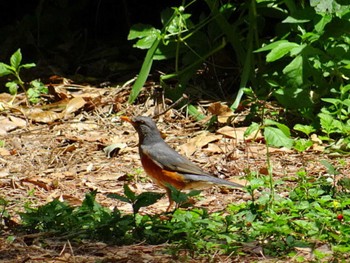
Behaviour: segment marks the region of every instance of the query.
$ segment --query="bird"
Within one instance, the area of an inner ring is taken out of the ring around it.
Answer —
[[[166,193],[169,200],[169,205],[166,211],[169,212],[172,207],[174,202],[171,197],[171,186],[179,190],[201,189],[215,185],[224,185],[236,188],[243,188],[243,185],[218,178],[205,171],[187,158],[180,154],[168,145],[163,139],[155,123],[150,117],[142,116],[131,117],[121,116],[121,120],[128,122],[134,127],[138,134],[139,140],[138,148],[141,161],[143,168],[146,173],[153,181],[157,185],[166,190]]]

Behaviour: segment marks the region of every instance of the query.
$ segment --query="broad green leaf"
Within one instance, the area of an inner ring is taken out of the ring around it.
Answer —
[[[328,14],[324,14],[320,20],[315,26],[315,30],[320,33],[321,32],[322,32],[327,24],[332,21],[332,15]]]
[[[294,141],[290,138],[285,135],[280,129],[273,127],[265,127],[264,130],[264,136],[267,143],[272,146],[277,147],[282,147],[291,148],[293,145]]]
[[[18,70],[20,64],[22,60],[22,57],[21,50],[19,49],[11,56],[10,61],[11,66],[15,69]]]
[[[341,103],[342,101],[340,99],[330,98],[321,98],[321,100],[332,104],[335,105],[337,105]]]
[[[310,148],[313,144],[314,143],[310,140],[302,139],[297,139],[299,140],[295,140],[295,142],[293,148],[298,151],[301,152],[302,152]]]
[[[17,91],[19,87],[17,83],[18,82],[12,81],[13,82],[8,82],[4,85],[9,88],[9,91],[11,95],[13,95],[17,94]]]
[[[164,194],[160,193],[148,192],[144,192],[137,196],[136,201],[133,206],[134,212],[135,213],[137,213],[141,207],[144,207],[149,206],[157,202]]]
[[[135,39],[140,38],[133,46],[137,48],[143,49],[147,49],[151,48],[156,39],[160,36],[160,31],[157,29],[149,25],[139,24],[137,24],[131,27],[128,37],[128,40],[132,40]]]
[[[131,191],[131,190],[127,184],[126,185],[125,183],[123,187],[125,196],[131,200],[133,202],[135,202],[136,198],[136,197],[135,193]]]
[[[35,67],[37,65],[34,63],[27,63],[29,64],[24,64],[18,67],[21,68],[27,69]]]
[[[289,127],[276,121],[269,119],[265,119],[264,124],[265,126],[269,126],[274,125],[278,127],[286,136],[290,137],[290,131]]]
[[[188,196],[187,194],[182,192],[174,187],[170,185],[169,186],[169,187],[171,191],[171,198],[175,203],[180,204],[181,204],[187,201],[188,200]]]
[[[8,75],[13,73],[13,69],[8,65],[4,63],[0,62],[0,77]]]
[[[281,58],[287,54],[294,48],[299,47],[299,45],[295,43],[291,42],[284,42],[282,43],[281,43],[274,48],[267,54],[266,59],[267,62],[272,62],[277,60]]]
[[[326,134],[337,133],[341,133],[342,126],[341,122],[335,119],[330,115],[325,113],[321,113],[317,115],[320,119],[320,120],[322,131],[326,133]]]
[[[107,197],[110,198],[119,200],[123,202],[130,203],[131,203],[131,200],[124,196],[123,196],[113,193],[109,194],[107,194]]]
[[[259,130],[261,126],[259,126],[261,125],[255,122],[252,122],[250,126],[248,127],[244,133],[244,137],[247,137],[254,133],[257,133]]]
[[[271,50],[284,43],[290,43],[286,40],[279,40],[264,46],[254,51],[255,52],[257,53],[258,52],[268,51]]]
[[[190,115],[192,115],[195,119],[199,121],[205,118],[206,116],[204,114],[197,110],[197,108],[191,104],[190,103],[187,107],[187,109]]]
[[[150,25],[144,24],[136,24],[131,27],[129,34],[127,38],[129,40],[131,40],[139,38],[144,38],[149,36],[150,35],[154,35],[155,33],[160,31]]]
[[[317,131],[316,130],[313,126],[309,125],[296,124],[293,128],[294,130],[302,132],[308,136],[313,132]]]
[[[283,72],[286,76],[288,80],[293,86],[297,86],[301,87],[303,83],[303,58],[301,55],[297,55],[283,70]]]
[[[134,47],[141,49],[149,49],[152,45],[153,44],[155,39],[157,38],[157,35],[150,35],[137,41],[133,46]]]
[[[282,21],[282,23],[296,23],[294,24],[306,23],[310,21],[310,19],[298,18],[290,16],[287,17],[287,18]]]
[[[327,169],[329,174],[335,175],[340,174],[340,172],[336,170],[336,168],[330,163],[326,160],[320,160],[320,163],[324,165]]]

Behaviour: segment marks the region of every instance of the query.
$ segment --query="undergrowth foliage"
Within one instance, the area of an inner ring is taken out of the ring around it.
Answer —
[[[164,10],[160,17],[164,27],[158,29],[150,25],[138,24],[131,28],[128,39],[136,42],[133,47],[148,50],[137,80],[132,89],[129,102],[134,102],[147,78],[155,60],[166,60],[174,62],[173,72],[167,72],[160,76],[160,82],[167,96],[176,100],[192,86],[197,86],[201,94],[210,93],[211,87],[216,95],[220,93],[231,96],[227,101],[233,101],[230,108],[236,111],[244,94],[249,98],[253,93],[256,98],[251,107],[255,109],[257,100],[276,100],[295,119],[292,123],[284,117],[281,124],[290,125],[307,125],[321,135],[319,139],[325,142],[334,144],[333,150],[347,153],[350,149],[349,93],[350,65],[350,38],[348,32],[350,25],[350,6],[348,1],[283,1],[267,0],[261,1],[225,2],[207,0],[203,1],[210,12],[196,17],[189,11],[201,1],[182,1],[182,5]],[[237,72],[226,70],[225,75],[239,75],[240,82],[227,87],[223,86],[224,80],[217,81],[216,86],[203,84],[204,89],[200,88],[196,77],[207,68],[215,69],[213,78],[218,78],[218,72],[223,68],[241,68]],[[261,120],[265,133],[279,133],[280,142],[276,145],[291,148],[292,143],[284,129],[265,124],[266,120]],[[310,140],[298,140],[296,150],[303,151],[311,146]],[[198,119],[205,118],[193,105],[188,105],[187,111]],[[216,63],[223,54],[232,59],[230,63],[223,65]],[[294,129],[293,133],[304,136],[303,130]],[[232,86],[237,87],[232,98]]]
[[[109,196],[131,204],[134,210],[133,214],[124,214],[116,208],[112,211],[98,204],[95,199],[96,192],[91,192],[87,194],[81,206],[71,207],[67,203],[56,200],[38,208],[26,207],[26,212],[21,214],[22,220],[22,229],[31,233],[40,232],[48,232],[55,236],[74,241],[85,239],[95,240],[122,245],[143,242],[150,244],[170,243],[172,252],[182,249],[188,249],[196,256],[214,253],[225,254],[241,254],[247,253],[245,248],[251,246],[262,247],[264,255],[275,256],[287,255],[293,257],[297,255],[297,248],[309,248],[315,251],[314,256],[319,259],[326,256],[336,258],[348,258],[350,254],[349,244],[350,240],[350,189],[348,180],[344,179],[336,180],[339,174],[335,168],[327,162],[322,162],[328,169],[328,176],[322,176],[316,179],[302,170],[297,173],[295,177],[296,185],[286,197],[277,193],[276,189],[283,190],[284,186],[284,181],[271,181],[270,176],[251,175],[250,183],[247,189],[251,196],[251,201],[229,205],[225,211],[210,213],[204,208],[195,208],[190,210],[176,209],[172,214],[158,215],[139,214],[139,209],[143,206],[151,205],[162,196],[147,192],[137,196],[129,187],[124,186],[124,196]],[[329,249],[328,253],[317,250],[320,244],[329,244]]]

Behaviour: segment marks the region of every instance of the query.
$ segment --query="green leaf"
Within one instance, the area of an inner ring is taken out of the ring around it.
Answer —
[[[187,107],[187,109],[190,115],[194,117],[197,121],[203,120],[206,116],[204,114],[197,110],[197,108],[191,104],[190,103]]]
[[[29,64],[24,64],[18,67],[21,68],[27,69],[35,67],[37,65],[34,63],[27,63]]]
[[[145,38],[149,36],[154,34],[154,32],[159,32],[159,30],[155,29],[153,26],[145,24],[136,24],[131,27],[131,28],[127,38],[129,40],[131,40],[139,38]]]
[[[254,133],[258,132],[259,128],[260,130],[261,125],[255,122],[252,122],[250,126],[248,127],[244,133],[244,137],[247,137]]]
[[[290,138],[285,135],[280,129],[273,127],[265,127],[264,130],[264,136],[267,143],[275,147],[285,147],[290,149],[293,145],[294,141]]]
[[[320,163],[324,165],[327,169],[329,174],[333,175],[337,175],[341,173],[340,172],[336,170],[336,168],[330,163],[326,160],[320,160]]]
[[[328,14],[324,14],[320,20],[316,25],[315,23],[315,30],[319,33],[321,33],[324,29],[326,25],[332,21],[332,15]]]
[[[337,105],[341,103],[341,100],[340,99],[330,98],[321,98],[321,100],[332,104],[336,106]]]
[[[131,27],[128,37],[128,40],[132,40],[134,39],[141,38],[133,46],[137,48],[143,49],[147,49],[151,48],[156,39],[160,37],[160,31],[149,25],[139,24],[137,24]]]
[[[296,124],[293,128],[294,130],[302,132],[308,136],[313,132],[317,131],[316,130],[313,126],[309,125]]]
[[[188,196],[187,194],[182,192],[171,185],[168,185],[168,186],[171,191],[171,198],[175,203],[180,204],[181,204],[187,201],[188,200]]]
[[[341,130],[342,126],[341,122],[335,119],[330,115],[325,113],[321,113],[317,115],[320,119],[320,123],[321,125],[322,131],[329,135],[329,134],[334,133],[341,133]]]
[[[22,60],[22,56],[21,51],[19,48],[11,57],[10,59],[10,63],[13,68],[17,70],[16,71],[19,69],[19,66]]]
[[[135,193],[131,191],[131,190],[127,184],[126,185],[125,183],[123,187],[125,196],[131,200],[133,202],[135,202],[136,198],[136,197]]]
[[[133,206],[134,212],[135,213],[137,213],[141,207],[144,207],[149,206],[155,203],[161,198],[165,195],[161,193],[148,192],[144,192],[137,196],[136,201]]]
[[[277,60],[281,58],[287,54],[294,48],[300,47],[299,46],[299,45],[295,43],[291,42],[285,42],[281,43],[274,48],[267,54],[266,59],[267,62],[272,62]]]
[[[11,74],[13,74],[13,69],[8,65],[4,63],[0,62],[0,77],[5,76]]]
[[[260,52],[268,51],[273,49],[285,43],[289,43],[289,41],[285,40],[279,40],[264,46],[254,51],[255,53]]]
[[[126,196],[123,196],[113,193],[109,194],[107,194],[107,197],[110,198],[119,200],[123,202],[130,203],[132,203],[130,199],[125,197]]]
[[[274,125],[278,128],[288,137],[290,137],[291,136],[289,127],[285,125],[270,119],[265,119],[264,121],[264,125],[266,126],[270,126]]]
[[[12,81],[13,82],[8,82],[4,85],[9,88],[9,91],[11,95],[13,95],[17,94],[17,91],[19,87],[17,83],[18,82]]]
[[[301,87],[303,83],[303,57],[300,55],[299,55],[293,59],[283,70],[283,72],[287,78],[287,81],[293,85],[294,87],[296,86]]]
[[[295,142],[293,148],[298,151],[301,152],[302,152],[310,148],[313,144],[314,143],[310,140],[302,139],[297,139],[299,140],[295,140]]]
[[[143,63],[137,79],[131,90],[130,95],[128,101],[131,105],[134,102],[141,90],[144,84],[148,77],[151,67],[152,67],[154,54],[157,49],[160,42],[160,38],[156,38],[158,39],[155,39],[151,47],[148,51],[146,55],[145,59]]]

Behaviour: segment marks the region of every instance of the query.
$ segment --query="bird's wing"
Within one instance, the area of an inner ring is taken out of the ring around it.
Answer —
[[[164,142],[160,142],[149,146],[140,146],[142,153],[146,155],[150,158],[161,167],[164,169],[169,170],[185,173],[200,175],[210,175],[204,171],[192,162],[172,149],[171,147]]]
[[[174,171],[180,173],[184,176],[185,180],[189,182],[203,182],[215,184],[228,185],[228,186],[241,188],[245,186],[239,184],[215,177],[208,173],[204,171],[192,162],[183,156],[178,153],[169,146],[164,142],[160,143],[157,143],[151,146],[141,146],[142,153],[148,157],[156,163],[160,167],[165,170]],[[190,184],[188,188],[191,188]]]

